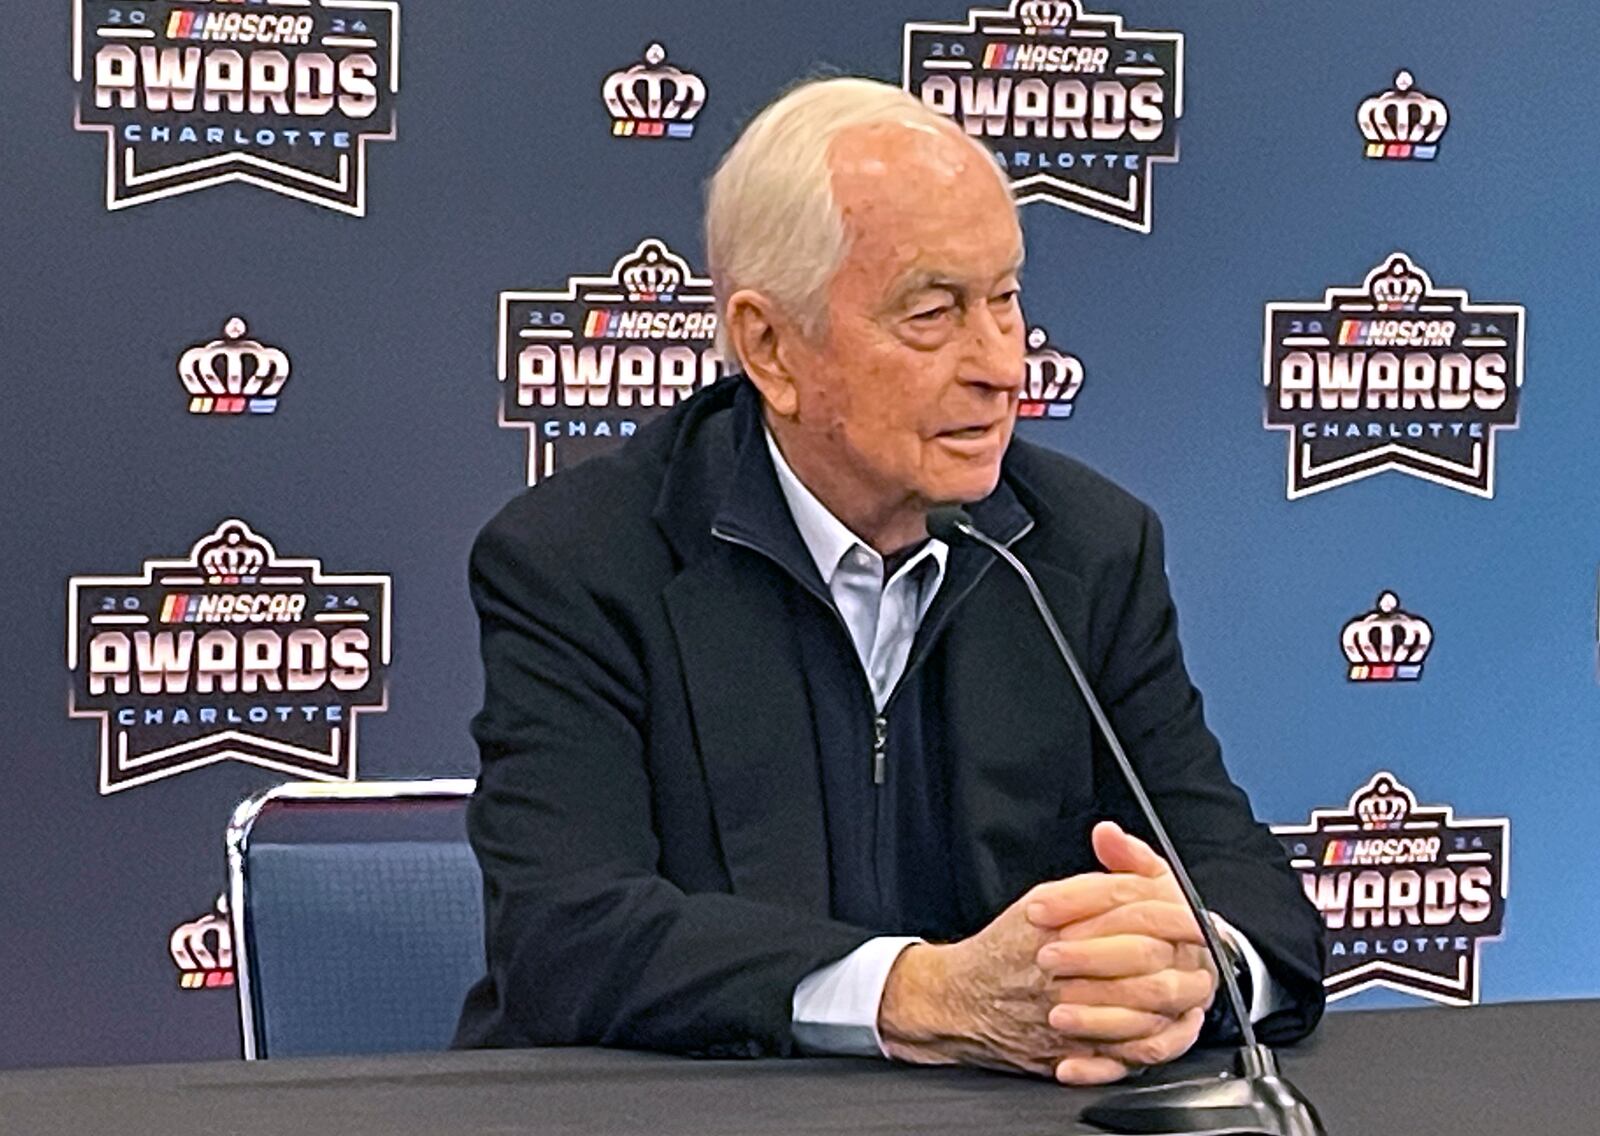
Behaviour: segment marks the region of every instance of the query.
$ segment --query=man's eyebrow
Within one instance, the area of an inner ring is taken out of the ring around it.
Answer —
[[[934,289],[946,290],[959,295],[965,290],[961,284],[946,274],[926,269],[912,270],[892,288],[890,294],[892,304],[899,303],[919,292]]]
[[[900,304],[913,295],[928,290],[946,290],[959,297],[965,295],[969,289],[965,283],[951,275],[940,271],[928,269],[912,269],[891,289],[887,306],[892,307]],[[1023,256],[1020,252],[1001,275],[1001,278],[1019,274],[1023,263]]]

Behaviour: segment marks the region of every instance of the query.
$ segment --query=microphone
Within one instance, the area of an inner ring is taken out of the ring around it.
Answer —
[[[1198,924],[1242,1036],[1235,1076],[1178,1082],[1118,1092],[1081,1111],[1083,1120],[1117,1133],[1165,1134],[1226,1132],[1240,1136],[1326,1136],[1314,1106],[1280,1073],[1274,1052],[1258,1041],[1234,971],[1209,913],[1143,785],[1030,571],[1009,549],[978,529],[966,511],[957,506],[939,506],[927,512],[926,527],[929,535],[950,545],[963,538],[985,547],[1019,576],[1142,814],[1153,833]]]

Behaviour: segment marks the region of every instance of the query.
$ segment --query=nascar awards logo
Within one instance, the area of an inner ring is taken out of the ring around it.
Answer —
[[[1346,808],[1313,809],[1308,824],[1273,826],[1307,894],[1322,915],[1328,937],[1328,962],[1324,983],[1330,1002],[1379,985],[1449,1005],[1467,1005],[1479,1002],[1479,954],[1483,943],[1501,937],[1507,891],[1509,824],[1508,818],[1462,819],[1447,805],[1425,806],[1391,773],[1381,771],[1351,797]]]
[[[1448,108],[1443,101],[1414,88],[1414,79],[1409,71],[1401,70],[1396,75],[1393,89],[1373,95],[1360,104],[1357,114],[1357,124],[1366,141],[1364,156],[1374,159],[1431,161],[1437,156],[1438,144],[1449,124]]]
[[[189,397],[188,409],[191,414],[237,415],[247,413],[254,415],[272,414],[277,408],[278,395],[290,376],[290,362],[285,352],[246,336],[249,327],[241,317],[233,316],[224,323],[222,337],[191,346],[178,358],[177,373]]]
[[[1179,159],[1178,121],[1183,115],[1183,36],[1177,32],[1126,29],[1119,15],[1090,13],[1076,0],[1013,0],[1007,8],[971,9],[964,23],[912,22],[904,27],[902,85],[929,108],[948,117],[990,147],[1008,173],[1018,202],[1044,201],[1142,233],[1151,232],[1153,165]]]
[[[1080,360],[1073,355],[1061,352],[1049,344],[1048,332],[1036,326],[1028,331],[1024,384],[1019,401],[1018,417],[1023,418],[1067,419],[1072,416],[1076,398],[1084,382],[1084,369]]]
[[[390,660],[390,578],[385,575],[325,574],[319,560],[283,557],[243,520],[229,519],[197,541],[185,557],[146,560],[138,575],[72,577],[68,595],[67,660],[71,675],[69,714],[99,721],[100,792],[107,795],[228,759],[315,779],[346,780],[355,778],[358,717],[387,709],[385,674]]]
[[[1288,498],[1295,499],[1393,469],[1488,499],[1494,496],[1495,435],[1517,426],[1523,371],[1525,309],[1513,303],[1472,303],[1463,288],[1441,288],[1404,253],[1397,252],[1369,272],[1360,287],[1328,287],[1321,301],[1268,303],[1266,307],[1264,355],[1265,427],[1288,432]]]
[[[231,930],[226,896],[219,896],[213,911],[177,926],[169,936],[169,953],[179,973],[179,988],[189,990],[227,988],[235,985]]]
[[[112,210],[236,180],[357,216],[365,214],[366,143],[393,139],[399,76],[399,0],[73,0],[73,76],[78,88],[75,128],[106,135],[106,206]]]
[[[616,262],[607,276],[571,276],[562,290],[506,291],[499,294],[498,378],[502,384],[499,424],[530,431],[527,481],[531,484],[631,436],[641,424],[718,379],[722,357],[714,345],[717,320],[710,279],[694,275],[686,261],[658,239],[648,238]]]
[[[1341,645],[1348,663],[1349,681],[1415,681],[1422,676],[1423,662],[1433,642],[1432,627],[1425,618],[1400,610],[1398,597],[1391,591],[1384,591],[1378,598],[1375,609],[1346,623],[1341,633]]]
[[[706,96],[706,86],[701,78],[665,63],[666,51],[660,43],[653,43],[647,48],[643,61],[607,76],[602,89],[604,101],[612,120],[612,135],[645,138],[691,138],[694,132],[694,120],[703,108]]]

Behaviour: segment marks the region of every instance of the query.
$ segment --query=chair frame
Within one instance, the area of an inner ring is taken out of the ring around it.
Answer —
[[[396,800],[469,797],[476,786],[473,778],[441,778],[417,780],[283,783],[247,797],[235,809],[225,831],[229,884],[229,916],[239,1000],[243,1056],[245,1060],[266,1059],[265,1025],[254,1003],[256,985],[252,972],[252,931],[248,914],[249,884],[247,862],[250,840],[254,826],[264,813],[279,802]]]

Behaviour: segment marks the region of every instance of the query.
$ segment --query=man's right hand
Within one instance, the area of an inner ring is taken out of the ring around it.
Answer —
[[[1051,980],[1035,961],[1040,949],[1056,937],[1027,919],[1027,905],[1034,899],[1037,888],[1017,900],[978,933],[953,944],[913,944],[903,951],[890,972],[879,1009],[879,1033],[890,1058],[921,1064],[960,1064],[1056,1077],[1059,1065],[1070,1059],[1083,1083],[1109,1082],[1123,1077],[1129,1068],[1121,1062],[1099,1055],[1091,1042],[1072,1040],[1049,1023],[1049,1012],[1056,1003]]]
[[[1096,856],[1107,870],[1036,885],[973,937],[948,945],[914,944],[904,951],[891,969],[880,1005],[879,1032],[889,1056],[918,1064],[963,1064],[1024,1071],[1075,1084],[1099,1084],[1121,1079],[1133,1068],[1163,1064],[1192,1047],[1217,986],[1200,933],[1166,865],[1148,846],[1113,823],[1101,822],[1092,833]]]

